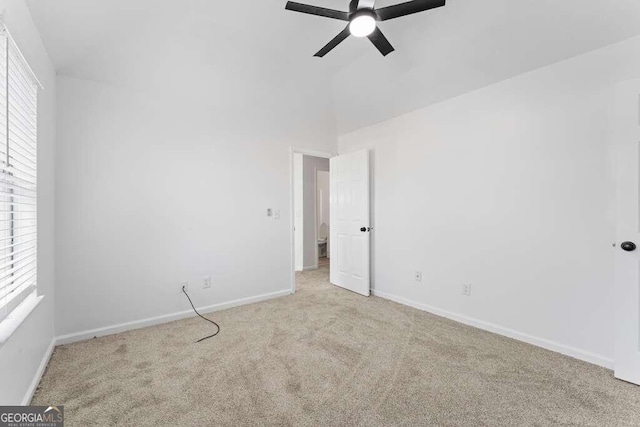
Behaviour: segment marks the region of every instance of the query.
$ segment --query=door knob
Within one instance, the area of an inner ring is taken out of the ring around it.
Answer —
[[[367,232],[371,230],[371,228],[369,227],[363,227],[359,230],[362,232]]]
[[[637,248],[635,243],[628,241],[621,243],[621,248],[625,251],[629,252],[633,251]]]

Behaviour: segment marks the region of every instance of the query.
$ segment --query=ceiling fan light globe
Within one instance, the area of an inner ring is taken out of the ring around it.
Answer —
[[[362,14],[355,17],[350,21],[349,28],[351,34],[355,37],[365,37],[371,34],[376,28],[376,21],[374,17],[369,14]]]

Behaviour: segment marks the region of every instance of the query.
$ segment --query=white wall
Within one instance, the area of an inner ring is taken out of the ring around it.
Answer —
[[[55,110],[56,85],[55,72],[26,6],[22,0],[0,0],[0,10],[4,10],[4,20],[27,61],[45,88],[39,92],[38,99],[38,287],[38,293],[45,296],[40,305],[36,308],[8,341],[0,347],[0,405],[20,404],[31,389],[32,383],[44,358],[46,357],[54,335],[54,224],[54,170],[56,131]]]
[[[340,137],[340,154],[364,147],[372,148],[373,170],[373,279],[376,293],[452,316],[513,333],[581,357],[610,366],[613,352],[613,247],[614,236],[613,205],[614,188],[612,157],[609,149],[610,119],[614,82],[640,76],[640,38],[635,38],[396,118]],[[472,297],[461,296],[462,283],[472,283]],[[423,271],[422,283],[414,282],[414,271]]]
[[[329,159],[316,157],[305,155],[303,159],[304,189],[304,237],[304,268],[307,269],[317,267],[317,249],[316,226],[316,171],[329,171]]]
[[[56,317],[57,335],[66,335],[191,309],[178,284],[189,279],[192,298],[198,307],[291,290],[290,203],[290,145],[333,151],[336,143],[334,122],[320,96],[320,89],[281,85],[276,97],[253,98],[248,94],[238,94],[235,107],[204,96],[202,100],[167,94],[160,89],[144,90],[62,76],[58,80],[59,139],[57,176],[58,196],[58,293]],[[213,288],[202,290],[202,277],[212,275]],[[266,217],[267,208],[281,211],[279,220]],[[200,79],[192,85],[205,85]]]

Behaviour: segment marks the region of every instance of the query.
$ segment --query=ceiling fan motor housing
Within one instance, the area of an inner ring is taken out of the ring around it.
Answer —
[[[379,18],[377,14],[374,10],[370,9],[359,9],[351,14],[349,20],[352,21],[357,18],[363,16],[368,16],[373,18],[374,20],[379,21]]]

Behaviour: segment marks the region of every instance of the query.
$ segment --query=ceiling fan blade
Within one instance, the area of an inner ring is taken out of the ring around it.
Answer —
[[[384,57],[395,50],[387,39],[380,30],[379,28],[376,28],[373,33],[368,36],[368,37]]]
[[[383,21],[400,17],[436,8],[445,6],[446,0],[415,0],[379,9],[375,10],[380,20]]]
[[[325,46],[318,52],[313,56],[318,57],[323,57],[332,50],[343,41],[350,35],[349,27],[348,26],[340,33]]]
[[[351,0],[349,4],[349,10],[352,14],[354,12],[358,9],[359,1],[360,0]]]
[[[314,6],[288,1],[286,5],[285,9],[298,12],[319,16],[341,20],[345,21],[349,21],[349,13],[341,11],[330,9]]]

